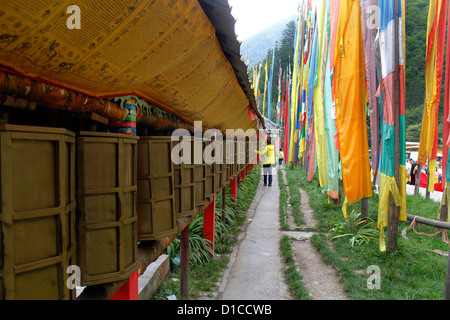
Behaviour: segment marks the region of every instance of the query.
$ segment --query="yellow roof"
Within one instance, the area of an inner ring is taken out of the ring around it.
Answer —
[[[204,128],[216,126],[222,130],[229,128],[256,129],[256,121],[249,120],[248,105],[253,107],[252,92],[244,92],[241,79],[237,79],[235,70],[225,55],[217,36],[215,28],[197,0],[164,1],[138,0],[125,1],[121,0],[76,1],[80,13],[66,10],[73,1],[53,1],[49,3],[38,0],[24,2],[0,0],[4,14],[0,16],[0,25],[4,26],[2,39],[0,43],[0,65],[32,78],[50,82],[98,98],[134,94],[167,110],[190,122],[202,121]],[[80,29],[71,29],[71,24],[79,17]]]

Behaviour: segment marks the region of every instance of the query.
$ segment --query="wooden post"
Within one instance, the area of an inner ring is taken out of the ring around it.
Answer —
[[[448,199],[446,199],[446,200],[445,204],[441,205],[440,220],[441,221],[447,221],[448,209],[448,202],[447,204]],[[448,197],[445,195],[444,195],[446,198]]]
[[[376,189],[376,180],[379,169],[379,168],[378,166],[374,172],[372,187],[372,190],[375,191]]]
[[[450,300],[450,251],[447,266],[447,273],[445,285],[444,300]],[[443,195],[445,198],[445,205],[442,205],[441,208],[440,220],[442,221],[446,221],[447,217],[447,212],[448,200],[446,187],[444,190],[445,194]],[[444,240],[445,235],[446,231],[442,229],[442,239]]]
[[[441,205],[440,212],[439,220],[445,222],[447,221],[448,209],[448,205],[447,188],[444,188],[443,197],[444,197]],[[447,236],[446,231],[442,230],[442,240],[445,241],[446,241]]]
[[[204,211],[204,219],[203,232],[204,238],[210,241],[209,245],[210,245],[211,249],[214,250],[215,228],[215,209],[216,197],[213,197],[211,203]]]
[[[298,166],[299,164],[298,155],[299,157],[298,153],[299,145],[298,138],[297,140],[294,144],[294,157],[293,162],[295,166]]]
[[[447,273],[445,285],[444,300],[450,300],[450,255],[449,253],[447,269]]]
[[[444,192],[443,197],[445,197],[443,203],[445,203],[441,205],[441,210],[439,220],[445,223],[447,219],[448,211],[448,205],[447,188],[444,188]],[[450,251],[449,253],[449,257],[447,267],[447,273],[445,285],[444,300],[450,300]],[[442,229],[442,240],[445,241],[446,235],[446,231]],[[444,184],[444,176],[442,180]]]
[[[246,170],[245,169],[241,171],[241,177],[240,177],[243,183],[244,181],[245,183]]]
[[[307,155],[309,153],[307,152],[309,149],[309,141],[305,143],[304,159],[303,168],[304,170],[306,175],[308,175],[309,159]],[[306,128],[305,130],[307,130]]]
[[[368,198],[366,197],[361,199],[361,218],[364,218],[362,219],[367,220],[368,214]]]
[[[395,123],[394,127],[395,133],[395,142],[394,165],[394,175],[397,186],[399,186],[399,166],[400,152],[399,129],[399,59],[399,45],[398,34],[399,26],[398,22],[399,14],[398,1],[395,1],[395,40],[394,44],[395,46],[395,109],[394,113]],[[388,230],[388,250],[391,252],[397,250],[398,230],[398,226],[399,222],[398,218],[399,212],[399,206],[397,208],[391,194],[390,199],[390,206]]]
[[[421,176],[422,166],[418,164],[417,169],[415,184],[414,195],[417,195],[419,192],[420,184],[420,180]]]
[[[187,225],[181,233],[180,236],[180,294],[182,298],[187,298],[189,294],[189,225]]]
[[[429,167],[429,159],[427,162],[428,171],[427,176],[427,181],[425,195],[425,199],[430,199],[430,193],[428,187],[429,189],[430,179],[431,178],[429,172],[430,174]],[[433,178],[434,180],[434,177]]]

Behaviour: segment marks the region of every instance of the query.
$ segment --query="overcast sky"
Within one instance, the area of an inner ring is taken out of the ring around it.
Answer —
[[[232,14],[236,20],[235,29],[239,40],[244,40],[272,25],[280,21],[290,17],[296,14],[299,0],[227,0],[232,7]]]

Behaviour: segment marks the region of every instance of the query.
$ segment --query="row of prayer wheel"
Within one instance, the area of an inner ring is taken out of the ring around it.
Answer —
[[[69,266],[79,266],[81,286],[94,285],[126,279],[138,269],[137,256],[137,241],[153,240],[176,235],[176,218],[195,215],[197,207],[204,205],[209,197],[214,196],[245,168],[251,158],[248,140],[215,141],[197,140],[185,136],[182,144],[168,136],[140,137],[114,133],[82,132],[78,135],[65,129],[9,125],[2,125],[0,129],[0,172],[1,176],[0,239],[0,299],[75,299],[75,290],[68,287]],[[208,153],[214,160],[221,159],[223,163],[196,161],[194,150],[201,150],[203,156]]]

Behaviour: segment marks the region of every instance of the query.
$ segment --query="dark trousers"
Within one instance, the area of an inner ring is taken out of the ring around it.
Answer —
[[[263,165],[264,183],[266,185],[268,179],[268,184],[271,185],[272,183],[272,165],[270,164],[265,164],[267,165]]]
[[[411,179],[410,183],[411,185],[415,185],[415,175],[413,174],[411,174]]]

